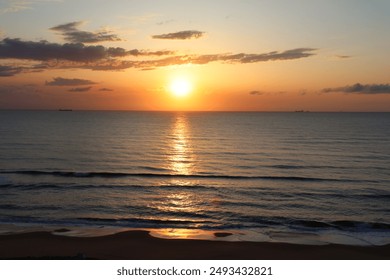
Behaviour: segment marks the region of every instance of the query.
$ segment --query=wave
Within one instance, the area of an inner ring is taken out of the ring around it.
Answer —
[[[281,217],[267,217],[269,218],[254,216],[242,216],[232,220],[238,223],[243,220],[247,222],[249,227],[260,227],[287,226],[288,228],[292,228],[302,230],[330,230],[353,231],[388,231],[390,228],[390,224],[383,222],[372,222],[366,221],[346,220],[324,221],[312,220],[296,219]]]
[[[337,166],[319,165],[290,165],[279,164],[275,165],[267,165],[263,167],[266,167],[276,169],[300,169],[304,170],[311,169],[334,169],[339,170],[350,169],[350,167],[342,166]]]
[[[353,221],[349,221],[343,220],[345,221],[336,221],[331,223],[331,225],[340,229],[347,229],[345,228],[354,229],[369,229],[386,230],[390,230],[390,224],[385,223],[373,222],[367,222]]]
[[[115,227],[144,228],[177,228],[200,229],[210,230],[211,229],[221,229],[223,230],[236,229],[240,230],[251,229],[275,230],[288,228],[291,232],[323,232],[334,231],[356,233],[369,233],[367,232],[387,233],[390,229],[390,224],[383,222],[369,222],[349,220],[326,221],[308,220],[281,218],[272,217],[268,218],[253,217],[243,222],[242,218],[237,220],[231,219],[228,224],[217,223],[213,220],[187,217],[177,218],[161,217],[141,218],[143,217],[119,218],[106,218],[84,217],[69,219],[44,219],[36,217],[26,216],[9,216],[0,218],[0,224],[15,224],[22,223],[50,225],[95,226],[104,227],[102,226]]]
[[[52,206],[46,205],[48,206],[43,205],[39,205],[39,206],[36,205],[32,206],[9,204],[0,204],[0,210],[14,210],[33,211],[45,210],[50,211],[60,210],[63,209],[59,206]]]
[[[174,178],[197,179],[215,179],[238,180],[267,180],[290,181],[299,181],[320,182],[324,181],[331,182],[366,182],[377,183],[382,181],[374,180],[359,180],[343,178],[324,178],[312,177],[290,176],[254,176],[232,175],[214,175],[210,174],[206,175],[202,174],[180,174],[158,173],[135,173],[113,172],[85,172],[63,171],[50,171],[28,170],[17,170],[13,171],[1,171],[2,174],[16,174],[34,176],[50,176],[63,177],[86,178],[115,178],[132,177],[155,178]]]
[[[19,184],[10,184],[9,183],[2,185],[0,184],[0,189],[12,189],[29,190],[52,189],[56,189],[60,190],[63,189],[70,190],[75,189],[80,190],[87,189],[116,189],[114,190],[123,189],[135,189],[139,190],[152,188],[155,189],[175,190],[178,189],[183,190],[187,189],[196,190],[213,190],[216,188],[212,186],[205,186],[197,184],[185,185],[141,185],[137,185],[125,184],[121,185],[95,184],[73,184],[53,183]],[[6,193],[1,195],[7,195]]]
[[[151,218],[147,219],[141,218],[131,218],[121,219],[99,218],[90,218],[87,217],[83,218],[77,218],[77,221],[82,222],[93,223],[97,224],[118,225],[141,225],[145,224],[152,225],[150,224],[157,225],[164,225],[164,226],[168,224],[173,225],[190,225],[192,224],[194,225],[210,223],[212,222],[205,220],[179,219],[163,219]]]

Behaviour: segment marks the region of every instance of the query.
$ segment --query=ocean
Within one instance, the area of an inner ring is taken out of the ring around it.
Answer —
[[[390,244],[390,113],[300,113],[212,112],[23,111],[0,111],[0,226],[30,226],[72,228],[133,228],[152,229],[174,235],[181,231],[224,231],[233,233],[231,240],[246,240],[319,244],[334,243],[368,245]]]

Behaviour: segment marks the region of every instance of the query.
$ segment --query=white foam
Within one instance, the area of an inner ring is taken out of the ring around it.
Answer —
[[[362,246],[379,246],[383,245],[390,244],[390,237],[388,233],[382,232],[348,232],[332,231],[328,231],[321,234],[321,240],[333,244],[353,245]]]

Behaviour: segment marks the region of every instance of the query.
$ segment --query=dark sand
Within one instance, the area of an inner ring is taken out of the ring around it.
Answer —
[[[199,259],[265,259],[273,260],[282,259],[288,260],[292,259],[301,260],[328,260],[349,259],[354,260],[383,259],[390,260],[390,245],[380,246],[369,246],[325,245],[302,245],[279,243],[251,242],[237,242],[202,240],[174,239],[164,239],[151,237],[147,231],[128,231],[106,236],[94,237],[75,237],[56,235],[46,232],[38,232],[4,235],[0,235],[0,259],[64,259],[73,258],[102,259],[106,260],[113,259],[127,259],[148,260],[153,259],[157,260],[168,259],[178,260]]]

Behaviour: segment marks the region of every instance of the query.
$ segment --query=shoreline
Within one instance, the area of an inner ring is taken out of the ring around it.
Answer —
[[[362,246],[333,244],[319,245],[309,245],[273,242],[228,241],[232,235],[228,232],[214,232],[214,240],[207,239],[179,238],[168,239],[152,236],[148,230],[132,230],[113,232],[99,236],[75,236],[67,235],[69,229],[58,229],[53,232],[41,230],[6,234],[0,235],[0,259],[90,259],[113,260],[162,260],[166,259],[177,260],[205,260],[210,259],[233,260],[258,260],[379,260],[390,260],[390,244],[379,246]]]

